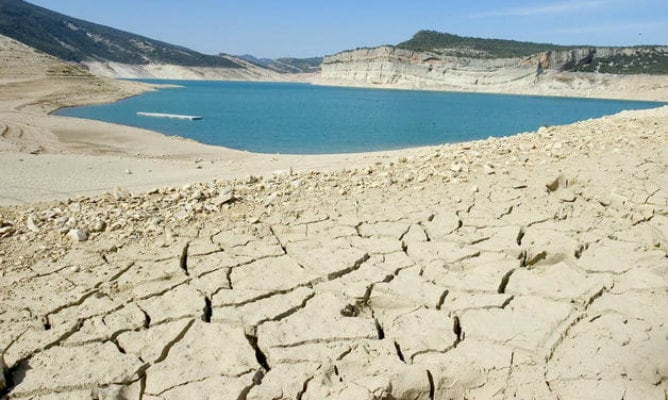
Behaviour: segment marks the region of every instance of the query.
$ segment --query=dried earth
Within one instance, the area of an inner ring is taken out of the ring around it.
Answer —
[[[668,388],[668,253],[667,107],[637,111],[506,138],[444,146],[362,169],[296,173],[232,181],[217,181],[132,194],[121,188],[104,196],[0,209],[0,387],[7,399],[533,399],[666,399]]]

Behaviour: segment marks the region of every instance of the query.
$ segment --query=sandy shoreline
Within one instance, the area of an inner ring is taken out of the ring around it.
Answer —
[[[419,154],[427,149],[421,148],[365,153],[321,155],[278,155],[258,154],[207,145],[142,129],[95,121],[45,115],[58,109],[58,104],[48,104],[34,95],[32,103],[26,108],[0,110],[0,117],[10,131],[0,144],[4,149],[0,153],[0,169],[13,172],[0,177],[0,184],[4,189],[0,195],[0,205],[7,205],[63,199],[85,195],[93,195],[111,191],[117,185],[132,191],[149,190],[164,186],[179,186],[194,182],[216,179],[230,179],[246,177],[250,175],[269,175],[286,171],[329,170],[347,167],[364,167],[380,161]],[[86,103],[118,100],[115,96],[92,96],[68,102]],[[18,128],[22,137],[13,140],[11,130]],[[140,87],[135,91],[146,90]],[[33,171],[42,171],[39,175]],[[54,188],[53,182],[59,182]]]
[[[668,76],[665,79],[665,86],[657,90],[650,92],[644,92],[640,90],[626,91],[617,91],[605,90],[600,93],[584,92],[579,92],[571,90],[549,90],[515,89],[501,90],[497,88],[486,89],[439,86],[418,86],[407,84],[381,84],[361,83],[356,81],[346,80],[341,81],[312,79],[307,82],[311,84],[326,87],[341,87],[395,90],[437,92],[470,93],[475,93],[499,95],[540,97],[559,98],[578,98],[608,100],[615,100],[668,103]]]

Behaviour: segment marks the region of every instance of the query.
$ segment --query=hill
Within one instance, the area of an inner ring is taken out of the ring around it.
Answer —
[[[266,58],[257,58],[251,55],[246,54],[237,57],[244,60],[259,66],[270,69],[277,72],[290,74],[297,73],[310,73],[320,71],[320,65],[323,61],[323,57],[300,58],[286,57],[274,59]]]
[[[46,53],[66,61],[75,62],[87,62],[94,61],[111,62],[135,65],[158,64],[168,64],[191,67],[215,67],[243,69],[243,65],[231,58],[204,54],[182,47],[155,40],[116,29],[70,17],[20,0],[0,0],[0,33]]]

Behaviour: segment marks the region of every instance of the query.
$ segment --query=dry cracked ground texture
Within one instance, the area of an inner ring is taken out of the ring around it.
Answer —
[[[668,388],[668,265],[667,261],[668,195],[665,183],[665,155],[665,139],[647,140],[618,152],[604,146],[581,164],[568,155],[518,171],[474,174],[444,184],[438,173],[406,184],[367,185],[376,173],[369,170],[346,190],[320,175],[317,191],[301,190],[299,197],[249,219],[250,210],[266,210],[266,204],[234,204],[225,213],[200,219],[179,229],[169,243],[160,247],[126,241],[121,248],[102,236],[71,248],[63,258],[38,260],[26,268],[3,266],[0,318],[0,349],[4,349],[6,396],[11,399],[500,399],[665,399]],[[407,171],[430,165],[430,161],[404,161]],[[301,187],[310,187],[316,178],[301,177]]]

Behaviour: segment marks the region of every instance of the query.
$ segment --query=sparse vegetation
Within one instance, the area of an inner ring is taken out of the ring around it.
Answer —
[[[657,51],[653,49],[647,49],[647,51],[642,51],[632,55],[619,54],[607,57],[594,58],[590,63],[577,67],[572,71],[583,72],[595,72],[617,74],[668,74],[668,54]]]
[[[285,66],[285,72],[291,73],[310,72],[320,71],[320,66],[323,60],[323,57],[299,58],[285,57],[287,58],[279,58],[275,60],[278,64]]]
[[[568,47],[544,43],[537,43],[498,39],[490,39],[467,37],[427,30],[422,30],[418,32],[409,40],[398,44],[397,47],[416,51],[430,51],[438,53],[446,52],[452,55],[456,55],[481,58],[491,58],[524,57],[538,53],[553,50],[562,50]]]

